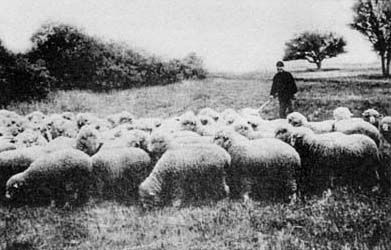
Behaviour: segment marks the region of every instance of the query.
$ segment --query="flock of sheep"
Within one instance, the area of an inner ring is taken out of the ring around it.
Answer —
[[[143,206],[178,205],[193,201],[216,200],[228,197],[236,198],[286,201],[294,197],[321,193],[329,188],[344,186],[354,189],[373,190],[388,178],[379,161],[379,147],[391,141],[391,117],[381,118],[378,112],[372,109],[365,111],[362,118],[354,118],[347,108],[341,107],[334,110],[334,119],[318,122],[308,121],[305,116],[297,112],[290,113],[286,119],[263,120],[258,109],[245,108],[239,111],[228,109],[218,112],[210,108],[205,108],[196,113],[189,111],[179,116],[165,119],[153,118],[136,118],[126,111],[103,118],[90,113],[80,113],[76,115],[70,112],[46,115],[39,111],[23,116],[11,111],[0,110],[0,202],[5,201],[24,204],[82,202],[92,197],[107,199],[138,200]]]

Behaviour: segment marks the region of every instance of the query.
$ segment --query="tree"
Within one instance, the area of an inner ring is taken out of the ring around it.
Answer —
[[[48,94],[50,90],[50,84],[55,81],[49,73],[45,66],[39,62],[32,63],[22,54],[18,54],[16,55],[6,49],[2,44],[1,39],[0,42],[0,106],[3,107],[13,101],[27,101],[36,99],[37,100],[45,98]]]
[[[372,44],[373,48],[379,55],[381,59],[382,71],[383,76],[388,77],[390,76],[391,46],[391,1],[381,0],[358,0],[353,7],[355,14],[353,18],[353,22],[349,25],[353,28],[366,36]]]
[[[97,41],[91,37],[86,35],[78,28],[70,25],[54,23],[47,23],[42,25],[38,31],[34,33],[31,39],[33,46],[32,50],[28,54],[28,56],[31,61],[35,61],[41,59],[45,61],[48,69],[54,77],[58,80],[58,84],[63,88],[71,88],[75,87],[80,88],[84,88],[87,83],[91,81],[92,77],[96,70],[96,59],[93,53],[97,51]]]
[[[195,52],[191,52],[182,59],[182,63],[184,68],[183,70],[184,76],[186,79],[190,78],[203,79],[205,78],[207,73],[203,65],[203,61]]]
[[[300,34],[295,37],[286,43],[285,54],[283,58],[284,61],[304,59],[311,63],[315,63],[317,65],[317,69],[321,69],[322,61],[325,59],[335,57],[339,54],[344,53],[344,46],[346,45],[346,41],[342,37],[337,35],[333,33],[329,33],[311,32],[307,31]]]

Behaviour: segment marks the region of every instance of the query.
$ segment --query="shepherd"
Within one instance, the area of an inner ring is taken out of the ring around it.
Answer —
[[[280,118],[286,118],[287,113],[293,112],[293,100],[295,100],[297,91],[297,87],[294,79],[291,73],[284,70],[284,63],[281,61],[276,62],[277,72],[273,78],[273,82],[270,94],[270,102],[274,98],[278,97],[279,103],[279,114]]]

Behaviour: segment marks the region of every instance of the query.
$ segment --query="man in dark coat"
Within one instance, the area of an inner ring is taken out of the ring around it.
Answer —
[[[278,96],[279,102],[279,107],[280,105],[279,114],[280,118],[286,118],[287,113],[291,113],[293,111],[293,107],[292,100],[294,100],[297,89],[293,76],[288,72],[284,70],[284,65],[282,61],[278,61],[276,65],[278,71],[273,78],[273,82],[270,94],[270,100]]]

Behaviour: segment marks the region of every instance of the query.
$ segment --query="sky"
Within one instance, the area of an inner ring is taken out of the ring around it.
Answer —
[[[346,53],[332,60],[339,63],[364,63],[376,61],[378,56],[372,51],[370,43],[359,33],[349,28],[353,13],[351,9],[354,0],[160,0],[65,0],[61,1],[45,0],[0,0],[0,38],[8,49],[18,52],[24,51],[31,47],[30,36],[45,22],[50,21],[67,23],[83,28],[86,33],[98,36],[104,39],[124,42],[135,48],[139,48],[164,58],[180,58],[191,52],[195,52],[203,58],[206,67],[212,71],[246,72],[274,68],[275,62],[283,57],[284,43],[300,32],[313,30],[324,31],[332,31],[344,36],[347,41]]]

